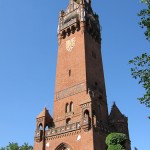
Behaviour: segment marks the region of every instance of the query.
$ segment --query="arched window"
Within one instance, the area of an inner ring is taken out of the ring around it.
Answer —
[[[47,124],[45,127],[45,130],[48,130],[49,128],[49,126]]]
[[[71,120],[72,119],[68,118],[67,117],[66,122],[67,125],[70,124]]]
[[[84,111],[84,116],[83,123],[85,124],[89,123],[89,111],[87,110]]]
[[[42,124],[39,124],[39,130],[43,130],[43,128]]]
[[[87,110],[85,110],[84,115],[85,118],[89,117],[89,111]]]
[[[65,143],[61,143],[60,146],[59,144],[55,150],[72,150],[72,149],[69,145]]]
[[[71,102],[70,105],[70,112],[73,112],[73,102]]]
[[[68,113],[69,111],[69,104],[67,102],[65,109],[65,113]]]

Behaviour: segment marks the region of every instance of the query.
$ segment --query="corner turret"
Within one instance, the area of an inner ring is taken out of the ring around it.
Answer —
[[[42,147],[42,150],[45,150],[45,142],[44,137],[46,129],[47,130],[54,125],[53,123],[53,119],[49,113],[46,107],[45,106],[41,113],[37,116],[36,121],[36,129],[34,139],[37,143],[37,144],[38,145],[34,146],[35,150],[37,149],[35,148],[36,146],[40,147],[38,146]]]
[[[114,103],[111,110],[108,120],[109,127],[111,132],[123,133],[126,134],[127,138],[128,136],[128,140],[126,141],[126,145],[125,145],[128,150],[130,150],[130,140],[128,128],[128,118],[120,112],[120,111],[115,102]]]

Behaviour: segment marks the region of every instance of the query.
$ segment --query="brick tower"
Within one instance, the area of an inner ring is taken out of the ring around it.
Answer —
[[[106,94],[104,77],[101,53],[101,40],[100,27],[98,15],[93,12],[91,5],[91,0],[70,0],[69,4],[66,11],[61,11],[59,16],[58,33],[58,50],[56,78],[54,102],[54,113],[52,118],[46,108],[37,116],[36,121],[36,128],[35,135],[34,150],[106,150],[105,140],[106,136],[110,132],[113,125],[113,120],[116,113],[120,112],[119,109],[116,111],[113,108],[111,114],[109,117],[108,112]],[[126,124],[127,129],[123,131],[122,129],[121,132],[128,134],[128,128],[127,117],[125,122],[122,124]],[[124,116],[120,113],[119,116]],[[116,124],[119,124],[116,119]]]

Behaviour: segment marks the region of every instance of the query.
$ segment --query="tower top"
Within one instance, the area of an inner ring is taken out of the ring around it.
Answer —
[[[97,14],[93,12],[91,5],[91,0],[70,0],[69,4],[66,10],[64,11],[65,10],[60,11],[59,18],[58,31],[59,39],[63,38],[63,39],[67,36],[68,36],[76,31],[78,31],[81,29],[82,32],[87,31],[96,41],[100,42],[100,29],[99,18]]]
[[[109,119],[112,120],[125,119],[126,119],[126,116],[121,113],[115,102],[114,101],[110,114]]]
[[[79,4],[85,4],[83,3],[91,4],[91,0],[70,0],[70,2],[74,2],[73,1]]]

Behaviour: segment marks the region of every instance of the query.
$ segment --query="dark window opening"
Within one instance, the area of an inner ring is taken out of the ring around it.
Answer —
[[[69,70],[69,76],[71,76],[71,70]]]
[[[95,86],[99,85],[97,84],[99,83],[95,82]]]
[[[72,119],[68,118],[67,117],[66,122],[67,125],[70,124],[71,120]]]
[[[71,102],[70,105],[70,112],[73,112],[73,102]]]
[[[89,111],[87,110],[85,110],[84,115],[85,118],[89,117]]]
[[[65,109],[65,113],[68,113],[69,111],[69,104],[67,102]]]

